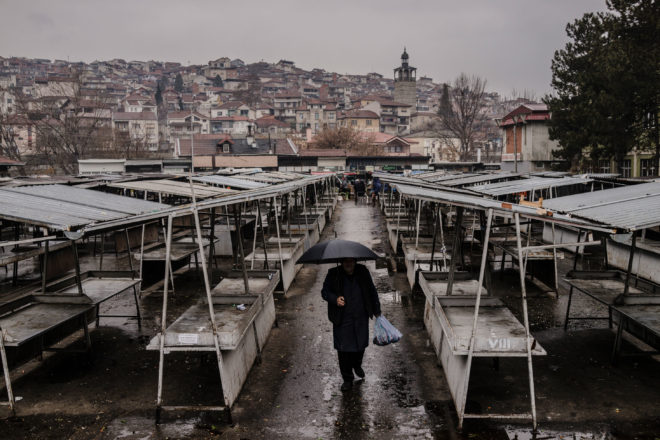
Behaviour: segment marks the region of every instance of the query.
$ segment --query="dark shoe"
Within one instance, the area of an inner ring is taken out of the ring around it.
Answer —
[[[365,378],[365,374],[364,370],[360,367],[355,367],[354,370],[356,374],[359,378],[363,379]]]
[[[352,388],[353,384],[352,382],[346,381],[341,385],[341,388],[340,388],[342,392],[348,391]]]

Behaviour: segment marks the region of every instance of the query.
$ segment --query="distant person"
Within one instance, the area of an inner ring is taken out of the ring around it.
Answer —
[[[344,198],[349,198],[345,196],[347,195],[346,194],[350,193],[348,180],[346,176],[342,176],[342,178],[340,184],[340,191]]]
[[[366,189],[364,181],[361,180],[361,179],[357,179],[359,180],[356,180],[354,188],[355,192],[355,203],[357,206],[360,197],[364,196],[365,194]]]
[[[362,365],[364,352],[369,343],[369,319],[381,315],[381,306],[370,272],[367,267],[361,264],[356,264],[356,260],[352,258],[344,258],[340,266],[329,269],[322,288],[322,298],[328,302],[328,317],[333,325],[333,344],[338,353],[339,366],[343,382],[341,386],[341,391],[347,391],[351,389],[354,381],[354,374],[363,379],[365,375]]]
[[[379,178],[375,177],[373,182],[372,191],[371,196],[372,194],[372,204],[375,205],[377,200],[379,199],[379,195],[382,189],[382,183],[381,183]]]

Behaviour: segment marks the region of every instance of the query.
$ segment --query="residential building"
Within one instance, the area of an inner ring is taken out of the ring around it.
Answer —
[[[273,99],[273,104],[275,116],[284,121],[295,126],[297,114],[297,109],[302,105],[302,97],[299,91],[295,90],[289,90],[276,94]]]
[[[240,101],[229,101],[222,104],[216,108],[211,108],[211,116],[215,118],[216,117],[221,117],[242,116],[246,117],[250,119],[255,119],[257,113],[247,105]]]
[[[411,145],[410,150],[411,154],[417,154],[430,157],[430,163],[447,162],[454,162],[460,160],[460,140],[449,133],[443,135],[436,130],[424,130],[409,134],[406,139],[417,142]]]
[[[2,121],[4,127],[3,127],[12,138],[20,155],[23,156],[27,156],[36,154],[36,143],[37,133],[34,124],[27,117],[20,115],[12,114],[5,117]],[[0,137],[0,144],[4,143],[6,139]]]
[[[157,113],[157,107],[155,102],[152,98],[148,97],[138,94],[132,94],[122,100],[121,105],[125,112],[138,112],[149,111]]]
[[[254,130],[254,122],[245,116],[222,116],[211,118],[210,130],[212,134],[224,133],[234,135],[243,134],[247,134],[250,130]]]
[[[168,138],[168,142],[172,142],[172,139],[184,135],[189,135],[192,133],[206,134],[210,133],[210,118],[197,112],[183,111],[177,112],[169,112],[167,116]]]
[[[158,150],[158,120],[155,112],[114,112],[112,115],[112,125],[115,141],[122,139],[145,145],[149,150],[154,151]]]
[[[294,144],[288,139],[275,140],[266,138],[257,138],[251,135],[243,136],[234,136],[226,134],[212,134],[204,135],[193,135],[193,140],[185,137],[177,139],[175,147],[175,154],[179,157],[191,157],[194,148],[193,162],[196,169],[213,169],[229,167],[236,168],[246,167],[250,168],[259,167],[265,169],[278,169],[278,155],[296,155],[298,151]]]
[[[277,119],[273,116],[265,116],[255,120],[256,133],[265,134],[269,134],[272,136],[278,136],[287,134],[292,131],[290,125]]]
[[[334,104],[321,101],[317,99],[310,99],[303,102],[296,110],[296,127],[299,132],[304,132],[309,128],[313,134],[320,132],[325,128],[335,128],[337,125],[337,112]]]
[[[363,132],[375,133],[380,131],[380,119],[378,114],[369,110],[357,109],[355,110],[350,110],[340,115],[338,119],[339,126],[344,127],[348,127]]]
[[[551,115],[545,104],[523,104],[504,116],[499,124],[502,132],[504,149],[502,156],[502,170],[512,170],[516,167],[514,152],[517,151],[517,171],[522,172],[529,172],[550,170],[552,164],[559,161],[553,156],[553,152],[559,148],[559,142],[549,139],[548,125]]]
[[[386,133],[394,135],[405,135],[410,132],[411,116],[411,112],[412,106],[408,104],[381,98],[372,100],[362,108],[365,110],[370,110],[379,115],[380,131]]]

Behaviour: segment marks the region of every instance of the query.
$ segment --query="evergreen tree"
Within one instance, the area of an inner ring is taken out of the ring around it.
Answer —
[[[648,147],[655,146],[657,160],[658,144],[657,119],[660,64],[658,54],[658,10],[653,0],[607,0],[609,12],[589,13],[567,25],[566,30],[569,40],[564,49],[555,52],[552,62],[552,86],[555,94],[544,98],[553,116],[550,122],[550,137],[560,141],[559,156],[577,165],[585,152],[589,151],[593,160],[614,158],[619,163],[634,146]]]
[[[160,82],[157,83],[157,88],[155,94],[155,99],[157,106],[158,106],[162,105],[163,101],[162,95],[161,86]]]
[[[213,80],[213,86],[216,87],[223,87],[223,82],[220,76],[218,75],[217,74]]]
[[[451,109],[449,94],[449,88],[447,83],[444,83],[441,97],[439,105],[439,114],[444,114],[448,113]]]
[[[175,91],[179,92],[180,94],[183,90],[183,79],[180,73],[178,73],[175,79],[174,86]]]

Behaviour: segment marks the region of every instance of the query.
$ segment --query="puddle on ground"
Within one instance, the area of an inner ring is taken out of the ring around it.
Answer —
[[[200,418],[182,419],[156,425],[153,418],[139,417],[127,417],[116,419],[111,422],[104,431],[103,439],[136,440],[171,439],[189,438],[192,435],[201,431],[199,427]],[[203,430],[208,433],[208,430]]]
[[[505,430],[509,440],[606,440],[610,438],[608,434],[604,432],[596,433],[592,433],[569,431],[553,431],[540,429],[535,433],[528,429],[507,428]]]
[[[400,292],[395,290],[396,291],[390,291],[384,292],[379,289],[379,297],[381,304],[400,304],[402,301],[402,296]]]

